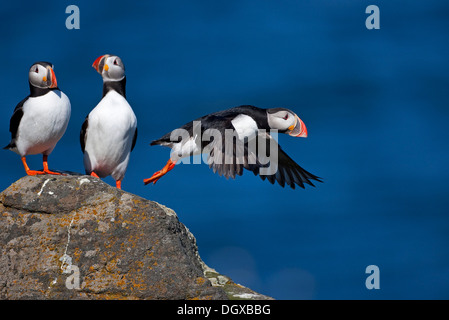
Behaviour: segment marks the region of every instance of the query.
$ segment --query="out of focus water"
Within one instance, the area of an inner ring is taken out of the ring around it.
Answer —
[[[16,104],[28,94],[27,72],[33,61],[46,60],[54,63],[59,86],[72,100],[72,116],[68,130],[49,159],[51,168],[84,172],[79,142],[79,131],[85,116],[101,99],[101,79],[90,64],[105,52],[119,55],[125,63],[127,74],[127,96],[138,118],[139,136],[123,185],[125,190],[174,208],[181,221],[195,234],[203,261],[241,284],[278,299],[449,299],[449,129],[449,19],[449,2],[442,0],[413,2],[399,1],[179,1],[133,3],[113,0],[93,3],[87,1],[9,2],[0,4],[1,117],[0,136],[5,146],[9,141],[9,119]],[[303,140],[281,135],[280,142],[284,150],[303,167],[325,180],[315,188],[289,190],[262,181],[248,172],[234,181],[214,175],[207,165],[179,165],[154,186],[144,186],[142,181],[164,165],[169,155],[169,149],[148,146],[150,141],[187,122],[205,114],[243,104],[251,104],[261,107],[286,107],[295,111],[307,125],[310,137]],[[4,189],[25,174],[17,154],[3,150],[0,160],[0,189]],[[380,7],[380,30],[367,30],[365,8],[372,3]],[[67,30],[65,7],[71,4],[80,6],[80,30]],[[380,268],[380,290],[367,290],[365,268],[372,263]],[[41,168],[41,156],[28,158],[30,167]]]

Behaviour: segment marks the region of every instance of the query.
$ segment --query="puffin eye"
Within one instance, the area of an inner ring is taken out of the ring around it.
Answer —
[[[34,71],[34,72],[39,73],[39,70],[37,66]]]
[[[282,118],[285,120],[287,120],[289,116],[288,113]]]
[[[118,65],[117,59],[115,59],[113,63],[114,65]]]

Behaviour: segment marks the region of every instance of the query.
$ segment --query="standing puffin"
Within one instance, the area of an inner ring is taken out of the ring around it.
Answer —
[[[48,62],[36,62],[31,67],[29,71],[29,80],[30,94],[17,105],[10,120],[11,142],[4,148],[18,153],[21,157],[27,175],[48,174],[52,174],[59,175],[60,173],[48,170],[48,157],[55,147],[57,143],[65,133],[71,114],[71,105],[68,98],[58,87],[53,65]],[[30,170],[26,162],[26,155],[43,154],[43,171]]]
[[[106,54],[97,58],[92,65],[98,73],[100,73],[103,79],[103,95],[102,99],[94,109],[86,117],[81,129],[80,136],[81,147],[84,154],[84,166],[87,174],[99,178],[103,178],[110,175],[116,180],[116,187],[121,190],[121,182],[124,177],[129,161],[130,153],[133,149],[135,145],[137,137],[137,119],[131,107],[127,101],[125,88],[126,84],[125,68],[123,62],[118,56]]]
[[[158,145],[167,146],[172,149],[170,158],[165,166],[161,170],[154,173],[152,177],[144,180],[144,184],[155,183],[169,171],[173,169],[176,163],[182,158],[204,153],[208,155],[207,162],[214,172],[227,178],[243,174],[243,167],[256,175],[260,175],[263,180],[268,179],[273,185],[276,180],[283,187],[287,184],[294,190],[296,184],[304,189],[304,183],[314,186],[311,180],[322,182],[320,178],[308,172],[301,167],[285,153],[269,133],[270,130],[276,130],[281,133],[285,133],[297,137],[307,137],[307,129],[302,120],[294,113],[287,109],[281,108],[263,109],[246,105],[210,114],[188,123],[156,140],[151,142],[151,145]],[[264,155],[260,150],[270,150],[269,145],[274,146],[277,156],[276,171],[261,171],[271,166],[270,154]],[[230,140],[226,140],[227,132],[233,132],[236,140]],[[216,134],[212,138],[204,139],[204,135],[214,130]],[[253,141],[254,148],[249,148],[251,141]],[[197,137],[201,134],[203,139]]]

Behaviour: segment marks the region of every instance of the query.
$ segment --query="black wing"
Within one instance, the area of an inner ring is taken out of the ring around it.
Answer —
[[[227,137],[226,134],[227,129],[231,130],[227,132],[235,132],[232,124],[232,120],[237,115],[216,116],[211,114],[205,123],[206,127],[203,133],[203,153],[209,153],[208,162],[209,166],[214,172],[228,179],[230,177],[234,179],[236,175],[243,175],[243,167],[248,167],[248,159],[254,159],[248,154],[244,143],[242,143],[235,137]],[[214,129],[217,136],[215,136],[213,131],[209,131],[211,137],[207,137],[208,129]]]
[[[11,149],[16,147],[15,143],[15,139],[17,135],[19,125],[21,120],[23,116],[23,107],[24,103],[28,100],[29,96],[26,97],[26,98],[19,102],[17,106],[15,108],[12,116],[10,120],[10,126],[9,130],[11,134],[11,140],[9,144],[5,147],[2,149]]]
[[[85,145],[87,136],[86,136],[88,125],[88,120],[89,114],[85,119],[82,125],[82,127],[80,133],[80,143],[83,154],[85,150]]]
[[[213,171],[228,178],[243,174],[243,168],[253,172],[255,175],[259,175],[263,181],[267,179],[273,184],[276,180],[283,188],[286,184],[295,190],[295,184],[303,188],[305,183],[314,186],[311,180],[322,182],[320,178],[312,174],[301,167],[284,152],[279,145],[269,134],[263,133],[252,140],[243,142],[236,139],[232,142],[232,146],[228,144],[228,151],[224,141],[212,141],[208,148],[211,148],[209,155],[208,162],[209,166]],[[265,144],[265,150],[262,151],[260,143]],[[273,150],[278,154],[271,154]],[[273,149],[270,152],[270,144]]]
[[[131,151],[133,150],[136,144],[137,139],[138,131],[137,127],[136,127],[134,135],[132,144]]]
[[[263,175],[259,175],[263,180],[268,179],[273,185],[276,180],[283,188],[285,184],[289,185],[293,189],[295,189],[295,184],[303,188],[305,183],[314,186],[311,180],[322,182],[321,178],[318,177],[307,171],[300,166],[283,151],[282,149],[271,136],[267,135],[271,141],[271,143],[275,143],[277,144],[278,152],[277,171],[273,174]],[[255,175],[259,173],[257,170],[252,170]]]

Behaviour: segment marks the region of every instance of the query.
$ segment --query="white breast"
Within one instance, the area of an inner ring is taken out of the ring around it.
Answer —
[[[124,97],[114,91],[110,91],[90,113],[88,119],[88,124],[85,148],[84,164],[87,171],[93,171],[101,177],[111,175],[117,180],[121,180],[125,174],[129,159],[132,143],[137,125],[137,119],[131,107]]]
[[[23,104],[23,116],[20,122],[16,139],[17,150],[20,155],[39,154],[39,153],[50,154],[58,142],[65,132],[71,115],[71,106],[68,97],[62,92],[58,90],[53,90],[42,96],[36,97],[31,97]]]

